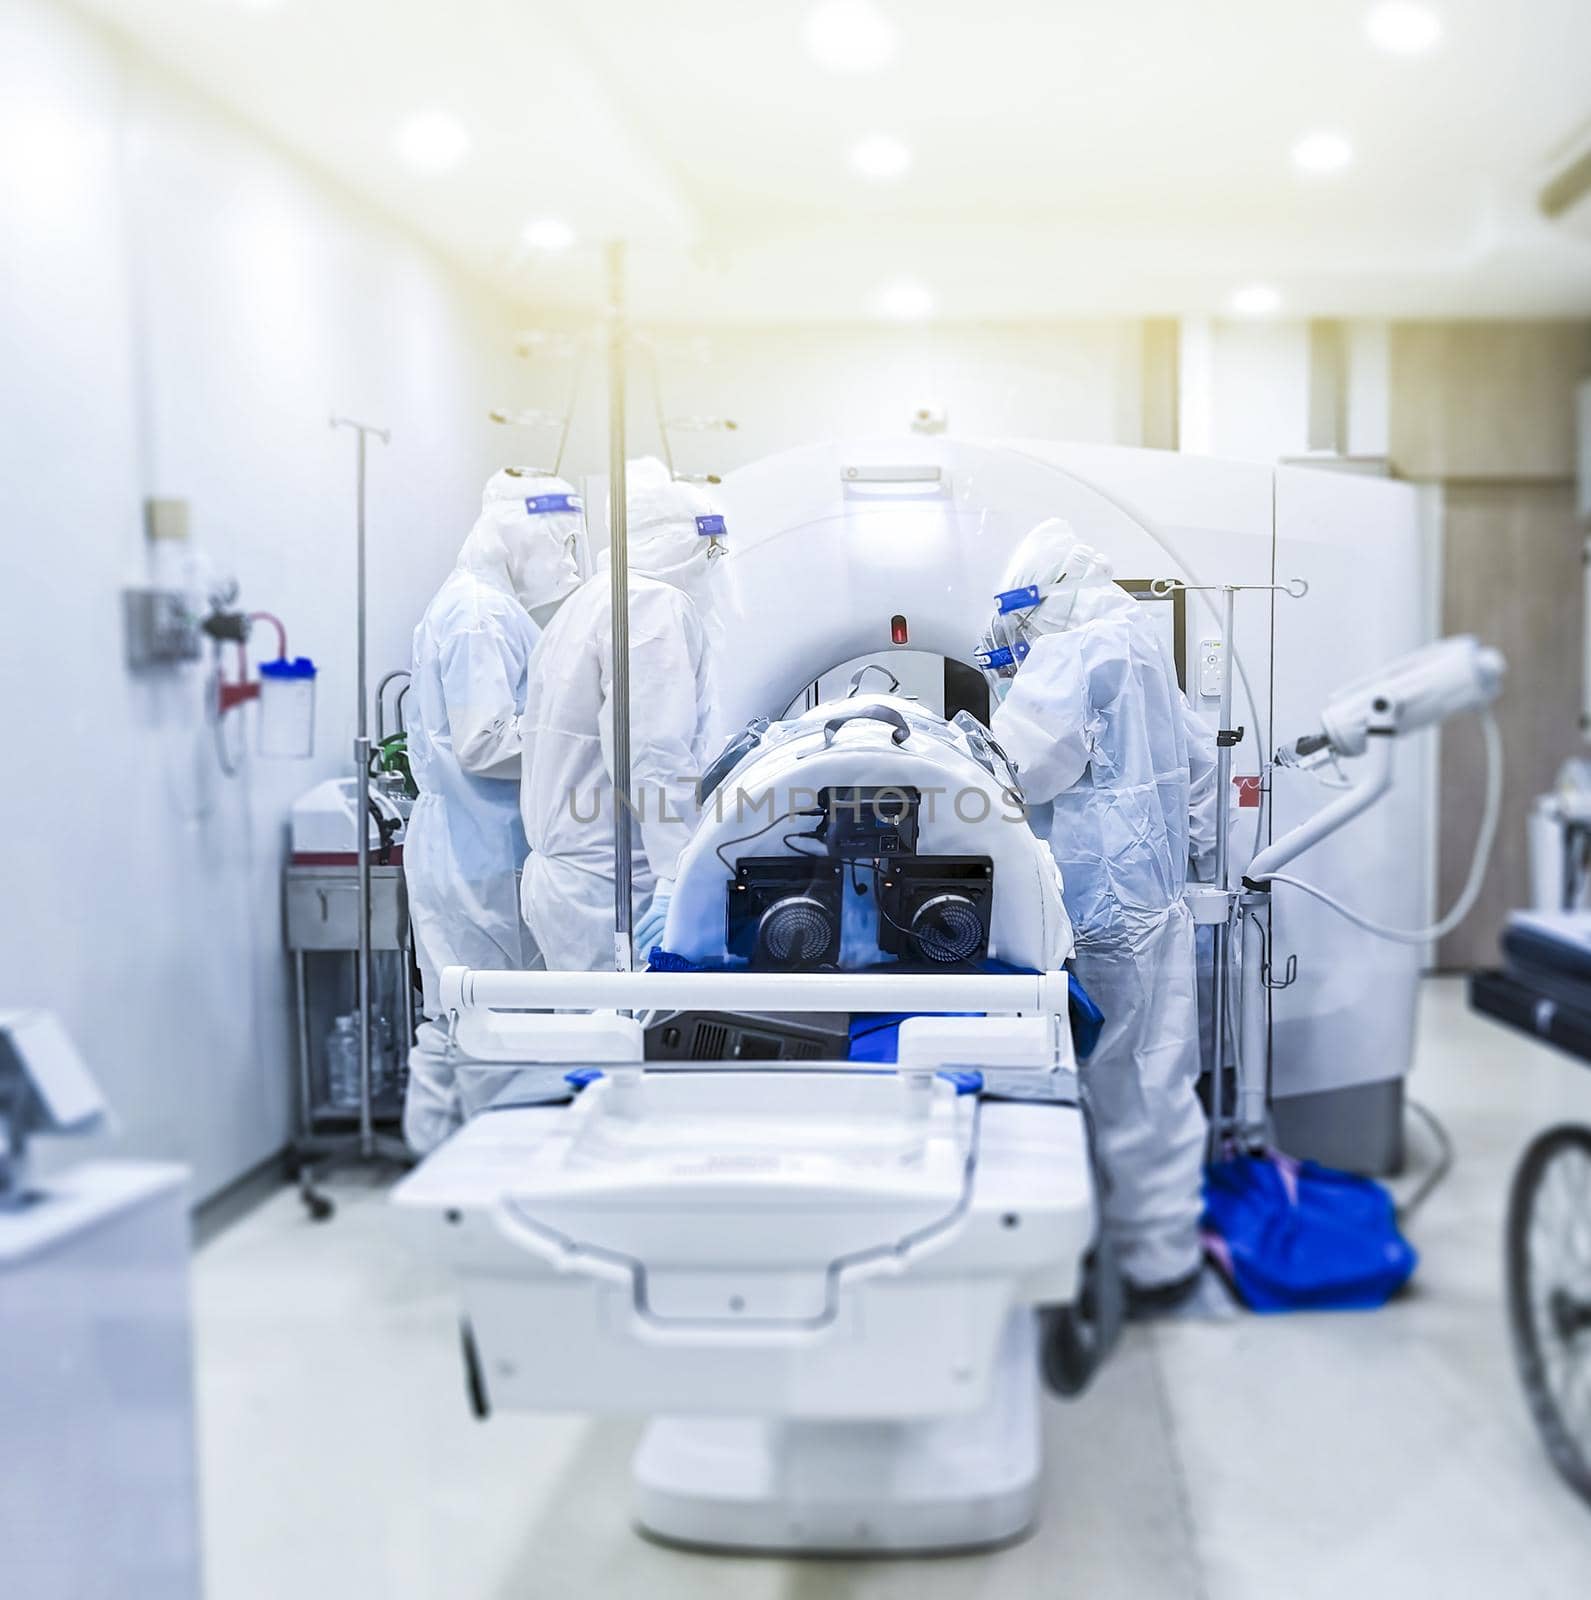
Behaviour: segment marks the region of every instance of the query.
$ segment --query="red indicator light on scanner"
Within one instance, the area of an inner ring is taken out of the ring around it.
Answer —
[[[906,618],[902,615],[898,614],[892,617],[890,628],[892,644],[899,646],[908,644],[908,628]]]

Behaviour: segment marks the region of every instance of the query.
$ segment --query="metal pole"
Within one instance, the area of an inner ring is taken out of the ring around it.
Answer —
[[[367,792],[370,748],[367,723],[366,640],[366,435],[362,429],[357,433],[357,598],[356,669],[357,716],[354,755],[358,891],[358,1000],[360,1081],[359,1136],[361,1157],[367,1161],[373,1153],[374,1134],[371,1098],[372,1087],[370,982],[371,976],[371,893]]]
[[[626,372],[627,338],[624,320],[624,244],[616,241],[608,246],[609,309],[609,444],[610,604],[612,651],[612,740],[614,803],[615,873],[615,966],[620,972],[632,969],[632,849],[629,812],[631,777],[629,675],[627,482],[626,469]]]
[[[1245,893],[1239,900],[1242,955],[1240,1021],[1240,1087],[1236,1117],[1238,1140],[1250,1152],[1264,1148],[1266,1130],[1268,1033],[1267,1010],[1271,937],[1271,897],[1268,890]]]
[[[371,868],[369,851],[368,780],[370,748],[368,729],[366,646],[367,603],[366,580],[366,469],[367,435],[374,434],[385,443],[391,438],[388,431],[350,419],[333,417],[331,425],[352,427],[357,438],[356,513],[356,725],[353,796],[357,858],[358,937],[356,991],[359,1026],[360,1084],[358,1140],[361,1159],[370,1160],[375,1150],[372,1098],[371,1026]]]
[[[1231,793],[1234,625],[1236,588],[1229,585],[1224,590],[1222,673],[1217,758],[1217,798],[1216,885],[1223,890],[1229,890],[1229,857]],[[1230,913],[1226,922],[1216,928],[1212,990],[1215,1013],[1211,1143],[1213,1155],[1218,1159],[1223,1155],[1228,1125],[1226,1071],[1228,1056],[1229,989],[1231,982],[1232,924]]]
[[[1233,694],[1233,675],[1232,664],[1234,644],[1235,587],[1225,588],[1223,663],[1220,709],[1221,739],[1218,748],[1217,796],[1218,802],[1218,832],[1216,844],[1216,874],[1219,887],[1229,889],[1229,814],[1231,791],[1232,747],[1226,736],[1232,728]]]

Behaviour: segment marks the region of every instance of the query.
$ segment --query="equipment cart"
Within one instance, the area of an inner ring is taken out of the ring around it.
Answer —
[[[315,1162],[329,1158],[376,1157],[407,1163],[408,1155],[401,1138],[401,1116],[409,1050],[415,1031],[412,937],[401,864],[372,864],[369,870],[371,888],[369,954],[374,977],[370,985],[359,984],[359,885],[357,865],[289,865],[283,869],[285,939],[293,960],[298,1044],[298,1130],[292,1152],[296,1176],[305,1204],[316,1221],[332,1215],[332,1202],[314,1186]],[[369,1029],[375,1045],[373,1059],[381,1055],[376,993],[382,987],[391,998],[392,1012],[385,1018],[393,1037],[385,1043],[386,1073],[361,1075],[354,1097],[335,1095],[326,1047],[316,1047],[342,1000],[323,1003],[310,984],[310,957],[338,959],[315,961],[317,973],[331,967],[362,1028]],[[386,964],[388,982],[382,986],[377,964]]]

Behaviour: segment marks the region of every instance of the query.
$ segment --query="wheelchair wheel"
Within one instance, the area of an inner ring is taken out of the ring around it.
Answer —
[[[1515,1359],[1534,1420],[1555,1467],[1580,1495],[1591,1502],[1591,1128],[1563,1125],[1542,1134],[1527,1150],[1512,1183],[1506,1231],[1506,1270],[1510,1321]]]

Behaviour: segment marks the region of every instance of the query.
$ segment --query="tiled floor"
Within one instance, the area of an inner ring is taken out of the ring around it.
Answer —
[[[315,1227],[284,1192],[202,1250],[196,1272],[209,1600],[537,1600],[816,1599],[1000,1600],[1042,1596],[1252,1598],[1497,1595],[1581,1599],[1591,1592],[1591,1513],[1551,1474],[1523,1412],[1505,1340],[1500,1295],[1500,1219],[1512,1164],[1533,1132],[1566,1114],[1591,1121],[1591,1072],[1468,1015],[1456,981],[1427,985],[1414,1093],[1447,1121],[1459,1162],[1411,1230],[1424,1258],[1413,1294],[1376,1315],[1254,1319],[1133,1329],[1092,1391],[1077,1405],[1046,1405],[1049,1458],[1046,1515],[1033,1538],[993,1555],[930,1561],[796,1562],[692,1556],[642,1541],[627,1525],[627,1466],[636,1426],[571,1417],[471,1419],[464,1402],[449,1284],[405,1243],[377,1189],[342,1186],[337,1220]]]

